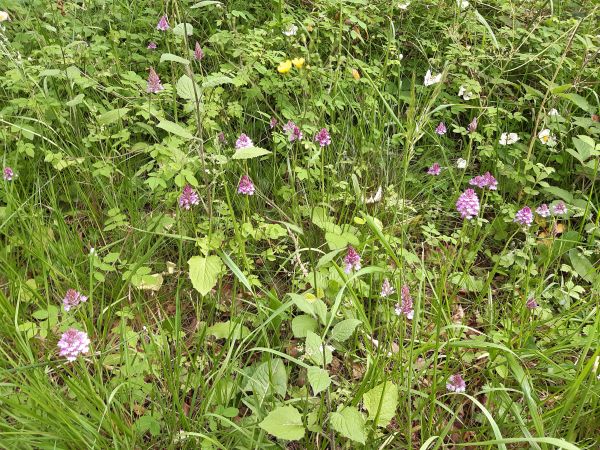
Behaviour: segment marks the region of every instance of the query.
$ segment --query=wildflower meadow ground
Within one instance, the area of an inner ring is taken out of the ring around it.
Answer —
[[[0,4],[0,440],[5,449],[473,449],[600,449],[600,30],[598,1],[334,0],[296,1],[68,1],[14,0]]]

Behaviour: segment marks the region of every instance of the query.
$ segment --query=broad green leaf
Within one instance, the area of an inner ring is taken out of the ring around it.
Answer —
[[[193,287],[202,295],[206,295],[217,283],[219,275],[221,271],[221,259],[217,256],[213,255],[208,257],[196,256],[192,257],[188,262],[189,266],[189,274]]]
[[[562,199],[563,200],[568,203],[572,203],[573,201],[573,195],[569,192],[561,188],[553,186],[550,186],[543,188],[544,191]]]
[[[196,84],[193,81],[189,76],[183,75],[178,79],[176,86],[177,94],[181,97],[188,100],[196,100],[196,94],[200,99],[200,87]]]
[[[381,427],[386,427],[395,415],[396,410],[398,403],[398,390],[392,381],[388,381],[379,385],[367,392],[363,396],[363,402],[365,409],[369,412],[368,417],[371,421],[376,419],[376,424]]]
[[[229,84],[233,83],[233,79],[227,76],[220,74],[213,74],[206,76],[202,85],[203,88],[210,88],[218,86],[225,84]]]
[[[308,380],[311,386],[315,395],[325,390],[329,387],[331,383],[331,379],[327,370],[325,370],[319,367],[312,366],[307,369]]]
[[[271,151],[258,147],[249,147],[245,148],[242,148],[236,151],[232,157],[232,159],[236,160],[245,159],[250,159],[266,155],[271,153]]]
[[[222,2],[214,0],[206,0],[198,2],[190,7],[191,9],[200,8],[205,6],[214,5],[218,7],[222,8],[223,6]]]
[[[331,338],[339,342],[343,342],[350,338],[354,332],[357,326],[362,323],[361,320],[355,319],[347,319],[337,323],[333,328],[331,334]]]
[[[78,95],[74,97],[74,98],[67,102],[66,103],[67,106],[72,107],[73,107],[83,102],[83,100],[85,96],[84,94],[78,94]]]
[[[308,331],[315,332],[317,328],[317,322],[314,318],[309,315],[302,315],[294,317],[292,321],[291,325],[294,337],[299,338],[305,338]]]
[[[571,264],[577,273],[585,280],[591,283],[593,283],[596,277],[596,270],[591,262],[575,248],[573,248],[568,252]]]
[[[241,339],[249,335],[250,331],[247,327],[242,324],[229,321],[224,322],[218,322],[210,327],[206,331],[208,335],[213,336],[217,339],[225,339],[229,338],[236,339]]]
[[[331,414],[330,421],[334,430],[343,436],[353,441],[365,444],[367,436],[365,428],[365,421],[363,415],[355,408],[349,406]]]
[[[107,125],[115,122],[126,117],[129,111],[129,108],[121,108],[117,109],[111,110],[100,115],[97,120],[100,125]]]
[[[177,35],[178,36],[184,36],[184,34],[188,34],[186,35],[189,36],[193,35],[194,28],[193,27],[190,23],[180,23],[173,27],[173,34]]]
[[[280,406],[268,414],[268,416],[258,425],[270,434],[280,439],[289,440],[299,440],[304,436],[305,432],[304,426],[302,422],[302,418],[298,410],[291,406]]]
[[[161,119],[161,120],[157,126],[158,127],[168,132],[188,140],[195,138],[189,131],[176,123],[169,121],[165,119]]]
[[[288,378],[283,361],[278,358],[260,364],[248,382],[248,388],[252,390],[255,395],[260,399],[261,403],[267,395],[273,393],[277,394],[282,398],[286,396]]]
[[[594,109],[588,102],[585,98],[577,94],[573,93],[567,93],[565,94],[557,94],[561,97],[569,100],[569,101],[583,110],[590,113],[594,113]]]
[[[190,61],[189,60],[173,54],[167,53],[163,53],[160,58],[160,62],[168,61],[175,62],[185,65],[189,65]]]
[[[324,346],[320,336],[310,331],[307,331],[307,336],[306,340],[305,351],[308,357],[316,364],[322,366],[324,362],[326,365],[332,363],[332,353],[330,349],[326,346]]]

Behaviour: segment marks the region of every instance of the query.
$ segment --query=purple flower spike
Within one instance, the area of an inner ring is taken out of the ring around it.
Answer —
[[[361,269],[361,257],[352,246],[348,246],[347,254],[344,259],[344,272],[348,275],[353,269],[357,271]]]
[[[446,134],[447,130],[446,126],[444,122],[440,122],[438,126],[436,127],[435,132],[439,135],[441,136]]]
[[[401,304],[396,304],[395,308],[395,312],[397,316],[403,315],[409,320],[413,320],[414,316],[413,302],[408,285],[404,284],[401,289]]]
[[[533,220],[533,214],[532,210],[528,207],[526,206],[517,212],[513,221],[523,226],[529,227],[532,224]]]
[[[199,197],[196,191],[189,184],[184,187],[182,192],[179,198],[179,206],[183,209],[188,210],[194,205],[199,205]]]
[[[157,48],[157,44],[154,42],[149,42],[147,46],[147,49],[151,50],[155,50]]]
[[[466,388],[466,384],[464,380],[460,374],[454,374],[449,377],[447,382],[446,387],[448,391],[458,393],[465,392]]]
[[[470,133],[472,133],[476,131],[478,126],[478,122],[477,117],[474,117],[472,121],[469,124],[467,128]]]
[[[326,128],[322,128],[316,135],[315,137],[315,141],[318,142],[321,147],[325,147],[330,145],[331,143],[331,138]]]
[[[436,176],[440,175],[441,171],[441,169],[440,165],[436,162],[428,169],[427,173],[430,175]]]
[[[252,181],[248,175],[243,175],[239,181],[238,190],[237,192],[240,194],[247,195],[254,195],[255,189],[255,187]]]
[[[381,290],[381,294],[380,292],[381,297],[387,297],[393,294],[394,294],[395,291],[393,287],[387,278],[385,278],[382,284]]]
[[[542,204],[536,209],[536,213],[540,216],[545,218],[550,216],[551,214],[550,210],[547,204]]]
[[[194,57],[197,61],[201,61],[203,59],[204,55],[204,53],[199,43],[196,40],[194,53]]]
[[[13,169],[10,167],[5,167],[3,170],[3,179],[7,181],[12,181],[15,175]]]
[[[162,85],[159,77],[153,68],[151,67],[149,71],[149,74],[147,84],[147,92],[155,94],[165,89]]]
[[[237,149],[253,147],[254,145],[252,141],[246,134],[242,133],[238,138],[236,142],[235,147]]]
[[[489,172],[487,172],[483,175],[479,175],[473,178],[469,181],[469,185],[476,186],[483,189],[487,187],[491,190],[497,190],[497,181],[493,175]]]
[[[274,129],[276,126],[278,122],[278,120],[274,117],[272,117],[269,123],[270,129]]]
[[[62,357],[66,357],[68,361],[73,362],[81,354],[89,353],[89,348],[90,340],[86,332],[80,331],[74,328],[72,328],[63,333],[57,345],[59,349],[59,355]]]
[[[539,305],[536,301],[534,297],[530,297],[527,301],[526,303],[526,307],[531,310],[536,308],[540,306]]]
[[[163,15],[160,19],[157,25],[157,30],[162,31],[167,31],[170,27],[168,21],[167,15]]]
[[[68,289],[63,300],[63,307],[65,311],[68,311],[81,303],[86,302],[88,298],[74,289]]]
[[[287,124],[283,126],[283,130],[288,136],[289,142],[293,142],[296,140],[301,141],[303,138],[303,134],[299,127],[292,121],[290,120]]]
[[[563,215],[567,213],[567,208],[564,202],[560,201],[554,205],[553,208],[553,213],[556,215]]]
[[[456,203],[456,210],[460,213],[462,218],[465,219],[470,220],[478,215],[480,207],[479,200],[476,193],[473,189],[467,189],[459,198]]]

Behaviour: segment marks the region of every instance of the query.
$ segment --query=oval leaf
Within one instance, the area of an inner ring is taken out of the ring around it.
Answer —
[[[245,159],[250,159],[266,155],[272,153],[265,149],[258,147],[248,147],[246,148],[242,148],[236,151],[232,157],[232,159],[236,160]]]
[[[272,435],[280,439],[289,440],[299,440],[304,436],[305,431],[301,416],[298,410],[291,406],[283,406],[275,408],[260,424],[260,427]]]
[[[207,294],[216,284],[218,280],[218,276],[221,271],[221,259],[217,256],[213,255],[208,257],[196,256],[192,257],[188,262],[189,266],[189,276],[192,282],[193,287],[203,296]]]

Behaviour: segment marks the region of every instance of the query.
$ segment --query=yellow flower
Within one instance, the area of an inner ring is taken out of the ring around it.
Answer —
[[[312,32],[313,31],[313,27],[312,25],[308,25],[307,24],[306,29],[308,32]]]
[[[287,60],[285,61],[280,63],[277,69],[278,72],[284,74],[290,71],[292,66],[292,62],[291,60]]]
[[[300,69],[304,66],[305,60],[304,58],[295,58],[292,60],[292,64],[293,64],[295,68]]]
[[[355,80],[359,80],[361,77],[360,73],[357,69],[353,68],[352,71],[352,75]]]

